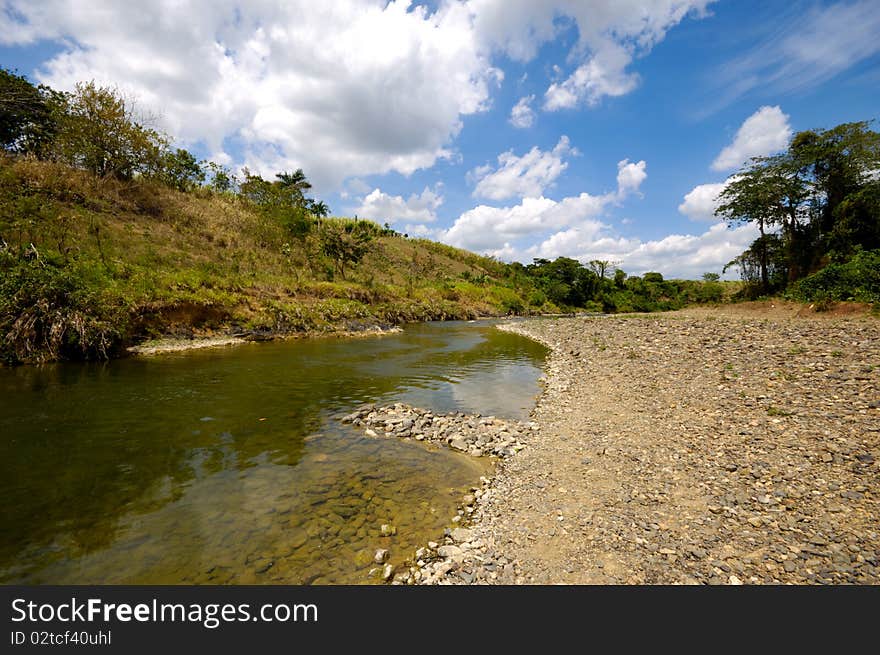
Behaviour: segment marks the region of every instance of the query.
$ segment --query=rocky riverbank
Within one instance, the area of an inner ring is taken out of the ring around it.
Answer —
[[[517,455],[500,461],[497,472],[466,500],[461,525],[417,553],[412,566],[392,578],[399,583],[468,584],[478,583],[579,584],[880,584],[880,322],[873,318],[770,318],[681,314],[526,321],[501,327],[539,340],[551,348],[543,392]],[[390,435],[401,429],[392,421]]]
[[[503,328],[537,339],[553,349],[547,363],[547,387],[533,414],[541,432],[518,457],[508,460],[493,482],[492,492],[473,514],[474,535],[517,564],[525,583],[706,583],[710,584],[823,583],[879,583],[880,574],[880,323],[875,319],[768,319],[673,315],[539,320],[507,325]]]
[[[519,453],[533,439],[538,428],[534,422],[524,422],[460,413],[437,413],[400,403],[381,407],[367,405],[340,419],[363,429],[366,436],[377,438],[399,438],[444,446],[477,457],[487,456],[505,460]],[[396,584],[436,584],[497,582],[511,584],[517,581],[513,561],[493,549],[492,544],[467,527],[472,517],[491,496],[494,477],[483,476],[480,487],[474,487],[462,497],[457,513],[450,522],[457,527],[446,530],[443,536],[417,550],[408,565],[397,570],[385,561],[389,555],[384,549],[377,549],[374,560],[381,568],[374,568],[369,574]]]

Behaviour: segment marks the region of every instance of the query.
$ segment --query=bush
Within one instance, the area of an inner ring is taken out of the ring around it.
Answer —
[[[101,297],[102,275],[87,265],[61,267],[54,262],[43,258],[35,248],[19,255],[7,249],[0,250],[0,360],[7,364],[64,359],[106,359],[116,354],[122,344],[125,321],[123,312],[114,312],[102,304]]]
[[[793,299],[806,302],[851,300],[871,303],[880,302],[880,249],[859,252],[845,263],[832,263],[819,271],[799,281],[790,289],[789,296]]]

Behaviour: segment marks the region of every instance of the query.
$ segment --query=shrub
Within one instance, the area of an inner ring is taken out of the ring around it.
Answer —
[[[845,263],[832,263],[819,271],[797,282],[792,288],[789,294],[793,299],[803,301],[854,300],[860,302],[880,302],[880,249],[859,252]]]
[[[115,354],[122,344],[125,321],[123,313],[102,304],[101,289],[105,282],[100,272],[85,264],[62,267],[40,255],[35,248],[19,255],[7,249],[0,250],[0,360],[8,364],[24,362],[64,359],[106,359]]]

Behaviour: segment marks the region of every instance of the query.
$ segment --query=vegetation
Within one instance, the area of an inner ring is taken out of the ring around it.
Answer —
[[[574,259],[538,260],[529,265],[508,264],[428,240],[407,238],[389,227],[358,219],[328,218],[328,205],[309,196],[311,186],[302,170],[279,172],[272,181],[245,169],[239,177],[218,163],[201,161],[150,126],[150,120],[116,90],[85,82],[68,94],[33,86],[22,77],[3,70],[0,79],[0,264],[0,360],[8,363],[112,357],[133,343],[161,336],[186,336],[218,330],[260,338],[282,333],[335,331],[417,320],[578,311],[648,311],[677,308],[692,302],[718,302],[731,293],[731,283],[719,283],[717,274],[707,274],[704,281],[668,281],[655,272],[632,278],[605,260],[582,264]]]
[[[755,158],[731,177],[719,197],[721,203],[715,213],[731,222],[752,222],[758,227],[759,237],[748,249],[727,266],[738,265],[745,283],[744,294],[749,297],[785,291],[792,297],[803,300],[838,299],[852,298],[872,302],[877,300],[877,263],[880,259],[880,134],[869,129],[869,122],[844,123],[828,130],[810,130],[798,133],[784,153],[770,157]]]

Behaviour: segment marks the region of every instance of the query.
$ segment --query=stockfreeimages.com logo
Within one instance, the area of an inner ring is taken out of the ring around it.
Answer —
[[[21,598],[12,601],[12,622],[47,623],[55,622],[68,623],[127,623],[131,622],[154,623],[174,622],[185,623],[197,623],[208,629],[215,629],[224,623],[245,622],[318,622],[318,607],[314,604],[263,604],[254,611],[250,604],[190,603],[163,603],[155,599],[148,603],[105,603],[99,598],[90,598],[82,602],[74,597],[69,602],[51,603],[38,603]]]

